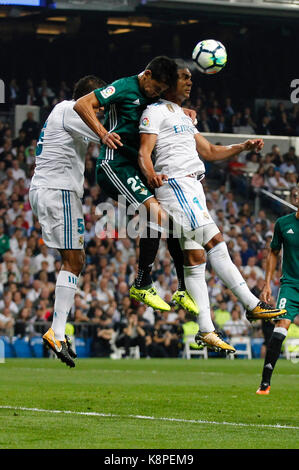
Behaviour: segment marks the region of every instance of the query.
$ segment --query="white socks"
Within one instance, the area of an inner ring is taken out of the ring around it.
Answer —
[[[238,269],[233,263],[231,259],[225,242],[221,242],[207,252],[207,256],[212,268],[223,282],[234,294],[242,303],[246,309],[253,310],[259,302],[259,299],[252,294],[245,281]]]
[[[210,304],[207,285],[206,283],[205,276],[206,263],[194,266],[184,266],[184,277],[185,281],[186,289],[198,306],[200,311],[197,318],[197,322],[199,326],[199,331],[204,333],[211,332],[215,330],[211,317]]]
[[[59,341],[63,341],[65,338],[65,328],[68,314],[74,302],[74,298],[77,286],[78,278],[75,274],[67,271],[60,271],[57,279],[55,293],[54,313],[53,314],[52,328],[55,334],[55,336]]]

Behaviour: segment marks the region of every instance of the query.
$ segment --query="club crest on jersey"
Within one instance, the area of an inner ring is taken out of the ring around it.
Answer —
[[[146,127],[147,125],[148,127],[150,123],[149,118],[146,117],[142,119],[142,125]]]
[[[173,108],[171,104],[167,104],[167,107],[169,111],[174,113],[175,111]]]
[[[104,98],[106,99],[111,96],[111,95],[115,93],[115,89],[114,86],[108,86],[108,87],[104,89],[101,91],[100,92],[103,97]]]
[[[146,188],[141,188],[139,191],[139,193],[143,195],[143,194],[147,194],[148,192]]]

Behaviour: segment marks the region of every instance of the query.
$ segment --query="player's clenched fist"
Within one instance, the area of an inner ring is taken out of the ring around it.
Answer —
[[[148,185],[152,188],[158,188],[162,186],[165,180],[166,182],[168,178],[167,175],[163,174],[160,174],[154,173],[149,176],[148,175],[147,181]]]
[[[244,142],[244,150],[251,151],[255,151],[259,152],[263,149],[264,145],[264,143],[263,139],[250,139]]]

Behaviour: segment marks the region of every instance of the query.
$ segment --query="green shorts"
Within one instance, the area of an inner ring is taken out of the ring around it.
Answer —
[[[292,286],[288,284],[282,284],[280,288],[278,297],[277,302],[277,308],[284,308],[288,311],[285,315],[275,318],[275,320],[286,319],[291,320],[289,321],[294,322],[295,317],[299,314],[299,287]]]
[[[117,201],[120,195],[124,197],[127,205],[133,205],[136,209],[149,198],[155,196],[145,184],[145,180],[137,164],[136,165],[123,157],[116,160],[98,160],[96,171],[98,184],[102,188],[106,195]]]

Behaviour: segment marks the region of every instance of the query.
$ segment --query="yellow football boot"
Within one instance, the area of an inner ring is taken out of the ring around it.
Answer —
[[[172,299],[173,303],[174,302],[185,310],[195,315],[199,315],[199,309],[198,307],[192,298],[187,291],[182,291],[178,290],[173,294]]]
[[[130,297],[145,304],[150,306],[156,310],[166,311],[170,311],[171,307],[158,295],[156,288],[152,286],[148,289],[137,289],[134,285],[130,287],[129,293]]]
[[[235,348],[230,345],[221,339],[219,335],[214,331],[213,332],[205,333],[198,332],[195,337],[195,342],[199,345],[203,344],[209,348],[213,349],[213,350],[218,352],[223,350],[228,352],[230,353],[234,353],[236,352]]]
[[[51,349],[61,361],[65,363],[70,367],[75,367],[75,363],[71,357],[68,351],[68,348],[66,340],[62,341],[56,339],[55,336],[54,332],[52,328],[48,328],[50,329],[43,335],[43,341],[47,348]]]
[[[252,310],[247,310],[246,315],[247,320],[251,322],[252,321],[260,319],[270,320],[271,319],[277,317],[286,313],[286,310],[284,309],[275,308],[268,304],[262,301],[260,301],[256,307]]]

